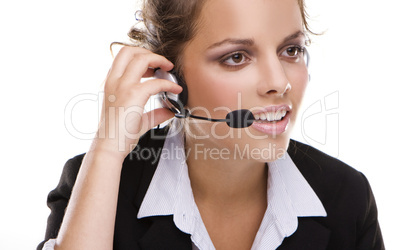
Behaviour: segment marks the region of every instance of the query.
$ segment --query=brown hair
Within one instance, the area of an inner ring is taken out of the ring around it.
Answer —
[[[198,18],[205,0],[144,0],[140,17],[144,23],[144,28],[132,27],[128,34],[134,43],[148,49],[157,54],[162,55],[172,62],[176,65],[176,70],[180,75],[181,69],[181,53],[186,43],[192,39],[195,33]]]
[[[181,55],[186,43],[192,39],[195,34],[197,26],[197,21],[204,3],[208,0],[143,0],[142,11],[140,17],[144,24],[143,28],[132,27],[128,34],[132,41],[135,45],[144,47],[155,53],[163,56],[174,63],[176,72],[182,77],[181,72]],[[308,15],[306,11],[304,0],[297,0],[300,8],[304,28],[309,33],[314,34],[307,23]]]

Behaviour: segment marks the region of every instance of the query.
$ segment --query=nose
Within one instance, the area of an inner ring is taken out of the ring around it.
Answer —
[[[259,68],[260,73],[260,77],[258,86],[257,90],[259,95],[275,95],[282,96],[291,90],[291,86],[289,82],[282,64],[277,56],[271,58],[266,60],[265,63],[262,63]]]

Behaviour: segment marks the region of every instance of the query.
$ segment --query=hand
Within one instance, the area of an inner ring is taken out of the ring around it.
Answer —
[[[164,57],[153,53],[143,48],[126,46],[122,48],[116,57],[108,74],[105,83],[104,93],[105,93],[101,118],[95,143],[92,145],[92,149],[106,150],[116,154],[124,159],[137,143],[140,136],[153,127],[173,117],[173,113],[166,109],[162,108],[151,111],[147,113],[143,113],[145,104],[151,96],[163,91],[179,94],[183,89],[175,83],[161,79],[152,79],[141,83],[141,78],[153,76],[155,67],[167,71],[172,69],[174,65]]]

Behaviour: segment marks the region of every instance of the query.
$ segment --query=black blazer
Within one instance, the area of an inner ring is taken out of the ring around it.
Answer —
[[[289,155],[318,196],[327,211],[327,217],[299,217],[299,224],[295,233],[284,240],[282,244],[278,249],[304,249],[308,250],[331,249],[341,250],[352,249],[385,249],[377,217],[377,210],[374,198],[368,182],[364,175],[340,161],[304,144],[291,140],[288,151]],[[123,163],[117,209],[114,238],[114,249],[125,249],[129,250],[138,249],[191,249],[191,242],[190,235],[184,233],[177,229],[171,216],[157,216],[137,219],[137,214],[158,163],[158,159],[137,159],[139,154],[129,154]],[[47,203],[51,211],[47,224],[45,240],[38,245],[38,249],[42,249],[44,242],[51,238],[56,238],[64,215],[76,177],[84,155],[79,155],[69,160],[65,165],[59,184],[48,196]],[[150,131],[143,136],[135,150],[146,148],[156,151],[162,149],[166,133],[164,129]]]

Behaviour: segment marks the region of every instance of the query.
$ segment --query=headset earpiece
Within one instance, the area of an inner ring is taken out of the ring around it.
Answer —
[[[172,111],[176,116],[180,116],[181,118],[186,117],[188,113],[184,107],[187,101],[187,89],[186,85],[183,80],[179,77],[173,72],[167,72],[162,70],[158,68],[154,72],[154,77],[160,79],[164,79],[173,82],[182,86],[183,90],[179,95],[168,92],[159,92],[159,99],[163,107],[168,109]]]
[[[307,49],[305,47],[304,50],[304,61],[308,71],[308,80],[310,83],[311,77],[309,68],[310,62],[310,55]]]
[[[188,98],[188,91],[187,86],[183,78],[174,70],[170,71],[170,73],[174,75],[176,79],[178,84],[183,88],[183,91],[179,94],[178,99],[181,104],[183,107],[187,104]]]

